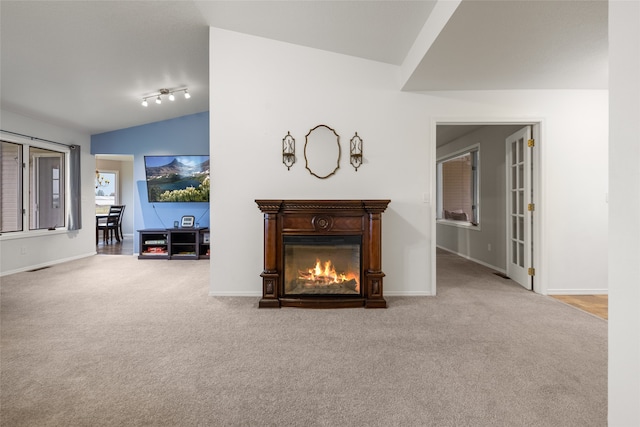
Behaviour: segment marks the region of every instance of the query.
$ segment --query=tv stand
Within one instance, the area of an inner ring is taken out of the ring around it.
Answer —
[[[187,260],[208,259],[210,250],[209,235],[209,228],[169,228],[167,229],[148,229],[138,230],[139,234],[139,252],[138,259],[162,259],[173,260],[178,259]]]

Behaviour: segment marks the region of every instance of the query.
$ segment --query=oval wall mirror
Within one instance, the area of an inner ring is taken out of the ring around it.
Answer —
[[[324,179],[334,174],[339,167],[340,151],[339,136],[333,129],[325,125],[319,125],[310,130],[306,137],[304,152],[306,167],[311,174],[321,179]]]

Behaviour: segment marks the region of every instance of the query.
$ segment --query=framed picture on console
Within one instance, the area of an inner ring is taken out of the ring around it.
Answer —
[[[182,216],[181,220],[181,224],[180,224],[182,228],[193,228],[195,223],[195,217],[192,215],[184,215],[186,216]]]

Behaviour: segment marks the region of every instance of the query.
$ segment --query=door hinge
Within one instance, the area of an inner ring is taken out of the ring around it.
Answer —
[[[531,276],[535,276],[535,268],[528,268],[528,275]]]
[[[535,140],[533,139],[529,139],[527,143],[528,147],[534,147],[535,145]]]
[[[531,203],[527,205],[528,212],[529,211],[535,211],[535,204],[533,203]]]

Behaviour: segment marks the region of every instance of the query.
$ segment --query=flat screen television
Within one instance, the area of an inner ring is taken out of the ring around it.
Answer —
[[[150,203],[163,202],[209,202],[209,155],[178,155],[176,156],[144,156],[148,200]]]

